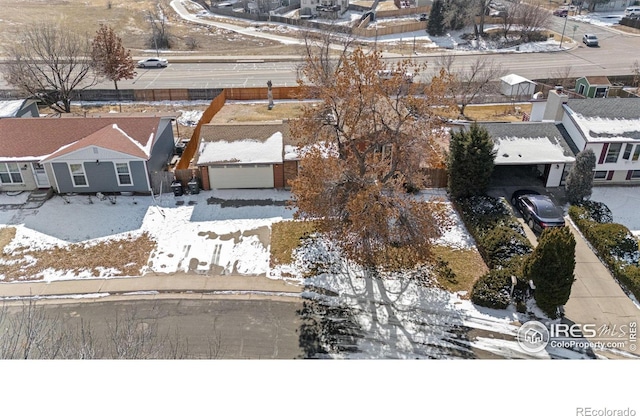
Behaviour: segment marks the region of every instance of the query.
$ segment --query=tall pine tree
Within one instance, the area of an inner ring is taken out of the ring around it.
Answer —
[[[565,305],[570,296],[572,285],[574,281],[575,257],[575,240],[571,231],[568,227],[555,227],[544,230],[533,253],[527,259],[523,267],[524,277],[528,280],[532,280],[536,288],[534,297],[539,308],[551,318],[558,318],[557,310],[559,306]]]
[[[585,149],[576,155],[576,160],[567,177],[565,187],[567,197],[570,203],[577,204],[590,197],[592,192],[594,170],[596,165],[596,157],[592,149]]]
[[[483,194],[488,186],[493,169],[495,156],[494,143],[486,129],[474,123],[468,130],[451,131],[448,166],[449,176],[449,191],[454,198],[462,198]]]
[[[434,0],[429,16],[427,27],[427,31],[429,35],[434,36],[443,36],[445,33],[445,24],[444,11],[443,4],[441,0]]]

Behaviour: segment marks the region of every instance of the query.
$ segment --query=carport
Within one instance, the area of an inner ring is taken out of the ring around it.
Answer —
[[[509,186],[542,185],[546,187],[557,187],[563,185],[569,170],[575,160],[575,152],[568,143],[561,131],[562,127],[553,123],[529,122],[517,123],[482,123],[481,126],[486,128],[495,143],[494,149],[496,152],[494,173],[492,177],[492,185],[499,186]]]

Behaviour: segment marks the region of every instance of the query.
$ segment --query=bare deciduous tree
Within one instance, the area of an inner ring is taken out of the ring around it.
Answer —
[[[19,34],[22,42],[13,44],[5,49],[5,56],[9,57],[4,67],[3,75],[8,84],[29,95],[38,98],[46,105],[58,112],[70,112],[72,97],[75,90],[85,89],[95,84],[97,80],[93,73],[89,42],[86,37],[74,33],[63,27],[50,23],[33,24]]]
[[[320,228],[341,245],[347,255],[368,267],[377,264],[397,265],[405,260],[413,265],[428,258],[432,238],[439,233],[429,206],[406,195],[407,187],[422,187],[425,179],[423,167],[444,164],[432,145],[442,121],[435,113],[434,105],[446,105],[445,92],[449,77],[443,73],[426,87],[412,82],[410,74],[417,76],[422,68],[405,59],[388,69],[379,52],[373,51],[368,54],[357,47],[351,54],[342,54],[334,65],[325,64],[317,56],[311,56],[302,71],[308,82],[298,81],[307,96],[314,94],[322,103],[306,106],[301,117],[292,123],[292,132],[303,147],[310,149],[303,157],[299,175],[291,185],[298,218],[322,219]]]
[[[571,65],[566,65],[561,67],[556,67],[554,70],[550,71],[549,77],[554,81],[555,85],[559,85],[568,90],[572,83],[572,71],[573,69]]]
[[[633,86],[636,87],[636,92],[640,92],[640,61],[636,60],[632,63],[631,69],[633,76]]]
[[[454,69],[455,55],[446,55],[444,54],[436,59],[437,66],[454,78],[452,82],[448,84],[449,94],[454,97],[458,107],[460,116],[465,118],[465,110],[468,105],[472,103],[475,98],[482,94],[498,93],[498,88],[497,83],[493,82],[506,74],[506,69],[497,64],[494,60],[480,56],[473,61],[465,68]]]
[[[133,79],[135,75],[135,65],[132,59],[130,51],[125,49],[119,36],[116,35],[113,29],[109,26],[101,24],[92,42],[91,54],[94,67],[97,73],[114,82],[114,86],[117,91],[118,87],[117,82],[123,79]]]
[[[542,1],[538,0],[527,3],[522,3],[518,10],[518,14],[517,19],[519,27],[520,37],[523,42],[527,42],[531,41],[535,34],[540,32],[546,25],[551,15],[543,5]]]
[[[171,36],[168,29],[166,14],[164,9],[160,3],[156,3],[156,12],[150,11],[148,17],[151,25],[152,33],[149,44],[158,52],[161,49],[171,49]]]

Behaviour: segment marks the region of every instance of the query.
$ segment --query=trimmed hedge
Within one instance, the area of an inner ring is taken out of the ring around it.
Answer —
[[[611,212],[604,204],[586,201],[578,205],[572,205],[569,210],[569,215],[585,237],[590,243],[600,258],[619,282],[638,299],[640,299],[640,253],[638,249],[638,241],[625,226],[611,222]]]
[[[473,197],[457,200],[455,204],[467,228],[476,241],[479,251],[485,262],[491,268],[510,267],[512,259],[528,255],[534,250],[527,238],[522,225],[513,217],[504,200],[486,196],[473,196]]]
[[[471,295],[471,301],[477,305],[497,309],[505,309],[511,302],[510,292],[511,282],[511,275],[509,271],[504,269],[498,270],[495,269],[482,276],[474,283]]]
[[[514,217],[503,199],[499,199],[487,196],[473,196],[468,198],[458,199],[454,203],[467,228],[476,241],[478,249],[485,262],[492,270],[478,279],[472,288],[471,299],[475,304],[496,309],[505,309],[511,302],[510,292],[512,284],[511,276],[516,276],[518,282],[514,291],[514,298],[520,303],[525,301],[528,285],[522,278],[522,262],[533,251],[533,247],[526,237],[523,227]]]

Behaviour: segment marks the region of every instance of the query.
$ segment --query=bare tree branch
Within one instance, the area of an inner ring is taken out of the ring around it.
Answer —
[[[70,104],[75,90],[85,89],[96,84],[97,80],[92,70],[89,43],[86,38],[61,27],[50,23],[42,23],[32,25],[21,33],[22,42],[5,48],[5,55],[10,59],[4,67],[3,75],[7,83],[23,92],[39,99],[46,105],[58,112],[70,112]]]

